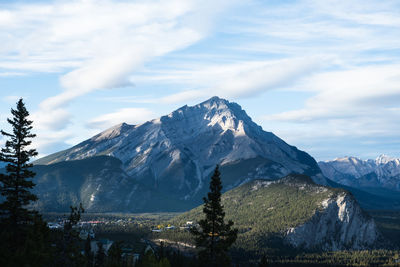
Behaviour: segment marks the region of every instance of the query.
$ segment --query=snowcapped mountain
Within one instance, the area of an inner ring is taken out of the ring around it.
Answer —
[[[122,210],[133,211],[140,206],[142,210],[154,210],[154,208],[137,204],[147,198],[137,199],[138,195],[142,195],[144,187],[148,192],[148,196],[161,194],[170,199],[198,204],[208,189],[208,180],[217,163],[221,165],[222,179],[225,191],[247,181],[258,178],[269,179],[276,179],[291,173],[309,174],[316,183],[327,184],[327,180],[322,174],[315,160],[306,153],[286,143],[272,133],[265,131],[253,121],[239,105],[216,97],[194,106],[184,106],[166,116],[138,125],[130,125],[123,123],[107,130],[69,149],[48,156],[36,161],[35,165],[53,166],[57,163],[79,161],[100,156],[106,156],[118,159],[120,163],[120,173],[124,173],[123,181],[132,181],[132,183],[116,184],[103,184],[101,179],[96,188],[88,182],[81,185],[82,198],[86,201],[86,205],[95,209],[101,206],[101,202],[95,204],[90,202],[102,198],[101,194],[113,194],[104,188],[122,193],[118,196],[124,200],[117,206]],[[142,187],[142,193],[139,194],[138,187]],[[124,190],[120,190],[117,186],[124,186]],[[82,197],[88,193],[91,197]],[[46,175],[43,169],[41,175]],[[96,190],[99,186],[103,190]]]
[[[359,188],[382,188],[396,191],[400,191],[400,159],[393,158],[385,155],[382,155],[374,160],[370,159],[364,160],[354,157],[350,157],[338,158],[332,161],[319,162],[319,165],[324,175],[330,179],[338,183]]]

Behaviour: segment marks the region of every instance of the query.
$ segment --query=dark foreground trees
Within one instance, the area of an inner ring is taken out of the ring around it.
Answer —
[[[77,266],[84,266],[86,262],[90,260],[90,254],[84,255],[88,257],[83,256],[81,252],[79,233],[79,230],[75,228],[79,222],[81,218],[81,214],[85,212],[81,203],[79,207],[70,207],[70,214],[67,220],[64,224],[62,235],[56,242],[55,260],[54,261],[56,266],[64,267]]]
[[[14,267],[23,266],[93,266],[93,257],[88,253],[84,254],[76,227],[84,210],[82,206],[76,207],[71,207],[71,213],[62,231],[50,230],[38,212],[30,208],[30,204],[39,198],[31,192],[35,185],[32,180],[36,174],[30,169],[34,166],[29,162],[38,154],[35,149],[29,148],[35,135],[32,131],[32,121],[28,119],[29,114],[22,99],[17,102],[16,109],[11,109],[12,117],[7,120],[11,127],[11,132],[1,131],[6,140],[5,145],[0,152],[0,161],[6,163],[5,171],[0,169],[0,267],[10,266]],[[90,246],[85,250],[90,252]]]
[[[17,109],[11,109],[12,117],[7,120],[13,131],[7,132],[1,130],[1,134],[6,138],[5,147],[1,149],[0,156],[0,161],[7,163],[5,173],[0,173],[0,191],[1,195],[0,214],[0,266],[18,266],[22,265],[29,260],[34,260],[37,265],[44,264],[50,260],[49,251],[50,244],[46,241],[48,238],[49,232],[46,224],[37,212],[26,207],[38,198],[31,191],[35,184],[31,181],[35,174],[31,169],[32,165],[30,162],[31,158],[37,155],[36,150],[28,147],[31,145],[31,139],[36,136],[31,133],[32,127],[32,121],[28,120],[29,113],[26,109],[22,99],[17,102]]]
[[[222,187],[218,165],[217,166],[211,179],[210,184],[210,191],[204,201],[203,213],[205,214],[205,219],[199,220],[200,229],[195,228],[191,229],[191,233],[195,236],[196,246],[201,248],[199,255],[199,262],[205,266],[230,266],[230,259],[227,253],[229,248],[236,240],[238,230],[232,228],[234,222],[230,221],[227,223],[224,222],[225,212],[223,211],[223,207],[221,203],[221,193]]]

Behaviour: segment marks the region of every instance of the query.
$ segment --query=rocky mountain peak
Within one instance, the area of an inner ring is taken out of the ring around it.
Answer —
[[[257,126],[240,106],[240,105],[215,96],[195,106],[188,106],[186,105],[180,108],[166,116],[161,117],[161,122],[166,124],[181,125],[184,123],[187,130],[198,131],[200,127],[204,129],[213,128],[220,129],[224,132],[230,130],[235,133],[241,135],[245,135],[245,131],[249,131],[250,128],[260,130],[261,127]]]
[[[227,180],[223,181],[226,189],[233,188],[246,181],[257,179],[278,179],[290,173],[309,174],[316,183],[328,184],[322,175],[315,160],[306,153],[288,144],[270,132],[263,131],[246,113],[239,105],[217,97],[212,98],[193,106],[184,106],[166,115],[139,125],[130,125],[123,123],[109,129],[69,149],[50,155],[35,162],[35,164],[47,165],[65,161],[84,160],[92,157],[107,156],[118,159],[121,164],[120,168],[129,176],[128,180],[135,182],[168,197],[174,196],[177,201],[185,200],[197,203],[207,189],[205,185],[217,163],[221,166],[221,172],[226,173]],[[132,208],[136,200],[135,193],[136,187],[132,187],[131,191],[124,193],[126,206],[120,208],[128,210]],[[115,188],[122,188],[120,184],[115,184]],[[99,193],[93,192],[94,196]]]
[[[356,157],[350,156],[344,156],[346,157],[336,158],[333,160],[336,161],[338,163],[355,164],[356,164],[362,161],[362,160]],[[324,162],[328,162],[330,161],[326,161]]]
[[[214,96],[209,99],[197,105],[198,106],[204,106],[210,109],[217,108],[223,108],[221,109],[227,108],[230,103],[228,100],[221,98],[217,96]]]
[[[121,135],[122,134],[134,128],[134,125],[130,125],[126,123],[121,123],[119,124],[114,126],[110,128],[91,138],[92,141],[98,142],[104,140],[111,139]]]
[[[225,131],[230,129],[240,135],[246,135],[245,131],[249,131],[249,128],[254,128],[256,125],[241,107],[241,106],[233,102],[228,101],[217,97],[214,97],[198,105],[207,109],[207,111],[204,118],[210,121],[209,125],[211,126],[218,125]]]
[[[386,164],[393,161],[394,162],[398,162],[399,160],[397,159],[384,154],[382,154],[376,158],[375,163],[378,165],[382,164]]]

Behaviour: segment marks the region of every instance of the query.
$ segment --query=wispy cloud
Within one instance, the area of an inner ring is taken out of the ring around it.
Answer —
[[[34,122],[35,129],[39,130],[39,131],[43,130],[48,131],[58,131],[63,129],[67,127],[71,122],[71,115],[66,109],[60,108],[55,108],[49,109],[40,110],[32,114],[32,118]]]
[[[74,133],[66,129],[67,130],[51,131],[34,131],[38,134],[37,135],[32,144],[32,147],[38,150],[40,156],[43,156],[52,153],[56,150],[66,149],[69,146],[66,144],[66,140],[67,140],[74,137]]]
[[[331,155],[334,152],[336,156],[353,155],[361,156],[372,153],[371,151],[364,151],[366,144],[375,144],[375,156],[381,152],[380,149],[387,151],[386,153],[395,153],[398,144],[394,141],[398,139],[398,134],[400,130],[398,119],[400,115],[399,103],[400,100],[400,65],[383,65],[358,67],[349,70],[322,72],[309,77],[301,86],[295,89],[314,92],[314,96],[310,97],[305,103],[303,108],[264,116],[264,121],[269,125],[273,124],[277,130],[286,140],[305,145],[309,147],[319,146],[321,151],[317,151],[322,154]],[[389,148],[386,144],[388,141],[395,142],[397,145]],[[330,143],[338,143],[334,149]],[[349,144],[345,140],[354,140]],[[327,156],[323,156],[321,158],[327,159]],[[340,149],[344,150],[340,153]],[[355,147],[359,146],[357,150]]]
[[[168,71],[158,74],[154,74],[150,77],[136,77],[142,82],[146,82],[146,78],[161,83],[167,83],[180,84],[187,88],[196,88],[194,89],[184,90],[174,94],[168,95],[157,100],[158,102],[169,103],[180,103],[191,100],[203,99],[215,95],[231,99],[247,97],[253,97],[269,90],[284,88],[320,69],[324,67],[324,58],[316,57],[304,58],[300,57],[289,59],[257,61],[243,61],[232,63],[219,64],[204,66],[201,65],[196,68],[185,70]]]
[[[344,138],[370,138],[363,143],[380,142],[372,136],[392,137],[398,132],[396,120],[398,115],[400,42],[400,20],[398,15],[400,8],[397,1],[360,0],[338,1],[331,0],[323,1],[306,0],[288,1],[177,1],[137,1],[133,2],[104,0],[98,1],[77,0],[34,3],[20,2],[0,6],[0,77],[36,73],[50,72],[59,74],[60,89],[50,89],[33,116],[42,136],[60,131],[69,131],[90,130],[82,126],[105,127],[131,119],[122,113],[129,113],[129,104],[135,104],[132,114],[141,114],[146,118],[153,112],[159,114],[174,105],[197,101],[215,95],[238,101],[245,97],[247,101],[264,98],[266,105],[271,95],[278,96],[280,90],[298,95],[303,92],[309,98],[296,101],[297,109],[281,112],[271,111],[262,118],[269,128],[293,144],[307,144],[303,149],[315,151],[324,138],[335,144],[340,144]],[[99,109],[94,118],[88,121],[80,121],[68,105],[90,93],[103,100],[99,106],[107,104],[107,110]],[[77,140],[76,134],[67,140]]]
[[[246,37],[240,40],[240,45],[231,44],[226,47],[242,51],[274,54],[288,57],[290,56],[322,54],[334,55],[344,64],[355,64],[359,61],[373,60],[377,57],[382,57],[382,53],[394,54],[389,51],[400,47],[400,41],[397,37],[400,31],[398,13],[399,8],[395,1],[364,1],[352,0],[350,1],[294,1],[286,2],[276,5],[271,4],[266,6],[259,2],[253,16],[245,16],[237,15],[236,19],[240,21],[240,24],[231,23],[226,31],[232,34],[239,31]],[[392,56],[392,61],[399,58],[398,54],[394,59]]]
[[[135,124],[142,123],[155,117],[155,114],[151,110],[144,108],[124,108],[112,113],[105,114],[95,118],[88,122],[88,127],[100,130],[104,130],[105,129],[123,122],[130,124]]]
[[[157,100],[155,99],[154,95],[146,95],[142,96],[121,96],[107,97],[97,98],[96,100],[103,102],[111,102],[120,103],[139,104],[152,104],[156,103]]]
[[[23,76],[26,74],[22,72],[0,72],[0,77],[8,77],[19,76]]]
[[[131,85],[130,75],[141,68],[145,63],[174,51],[186,48],[207,36],[214,16],[223,8],[224,0],[211,3],[194,0],[151,1],[121,2],[108,0],[96,1],[75,0],[77,1],[61,1],[37,3],[19,3],[4,5],[0,11],[0,41],[2,45],[0,49],[0,69],[4,69],[3,76],[15,73],[46,72],[56,72],[61,74],[60,84],[64,91],[53,91],[54,95],[45,99],[33,115],[38,130],[57,131],[67,128],[73,117],[66,108],[70,102],[84,95],[97,90],[111,89]],[[200,19],[209,23],[199,23]]]
[[[210,14],[215,13],[205,9],[197,10],[197,1],[166,1],[118,2],[106,1],[59,1],[51,3],[35,4],[12,5],[1,13],[0,27],[5,35],[0,35],[0,40],[3,45],[0,52],[1,68],[23,71],[56,72],[73,69],[59,79],[65,91],[49,98],[41,103],[42,112],[48,112],[61,107],[78,97],[97,89],[107,89],[129,85],[128,77],[145,63],[155,57],[159,57],[173,51],[184,48],[204,38],[208,29],[191,19],[192,16],[202,17],[206,20],[211,19]]]
[[[389,108],[397,107],[400,99],[400,65],[384,65],[382,66],[374,66],[360,67],[349,70],[325,72],[314,75],[308,78],[297,90],[306,90],[316,92],[315,96],[308,99],[303,109],[284,112],[265,117],[269,119],[284,121],[301,122],[320,120],[351,118],[359,118],[363,116],[371,118],[375,116],[387,115],[392,111],[397,111]]]

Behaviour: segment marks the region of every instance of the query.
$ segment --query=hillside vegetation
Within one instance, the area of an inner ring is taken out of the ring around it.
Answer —
[[[226,214],[226,220],[232,220],[239,231],[239,235],[235,245],[235,250],[239,252],[243,250],[251,253],[260,255],[264,253],[274,252],[270,250],[288,249],[282,242],[283,233],[289,228],[298,226],[310,220],[315,213],[322,208],[321,203],[325,200],[345,191],[338,189],[332,189],[317,185],[307,176],[299,175],[290,175],[278,181],[256,180],[240,186],[226,193],[222,197],[222,201]],[[197,221],[203,217],[202,206],[199,207],[178,216],[171,220],[171,223],[177,226],[183,225],[188,221]],[[187,233],[177,230],[175,231],[166,231],[162,234],[165,238],[174,239],[183,239],[190,242],[190,237]]]

